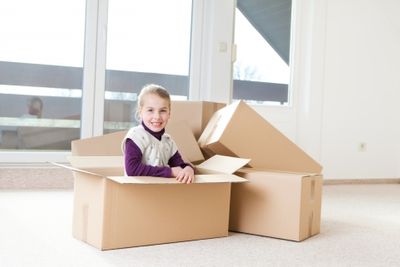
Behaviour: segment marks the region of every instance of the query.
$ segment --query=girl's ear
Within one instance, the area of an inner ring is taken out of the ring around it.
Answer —
[[[135,118],[137,121],[138,122],[139,122],[140,124],[141,120],[140,110],[136,110],[135,114]]]

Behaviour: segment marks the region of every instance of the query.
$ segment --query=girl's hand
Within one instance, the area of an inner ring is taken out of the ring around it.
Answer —
[[[190,166],[186,166],[184,169],[180,168],[181,169],[179,173],[175,176],[177,181],[181,182],[182,183],[188,183],[186,184],[193,183],[194,181],[194,170]]]
[[[180,167],[172,167],[171,170],[171,176],[176,178],[183,169]]]

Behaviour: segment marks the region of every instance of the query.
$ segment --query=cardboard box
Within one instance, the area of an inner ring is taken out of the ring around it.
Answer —
[[[76,155],[83,156],[103,156],[110,155],[119,156],[123,155],[121,147],[121,143],[123,139],[128,131],[120,131],[112,133],[85,139],[75,140],[71,142],[71,153],[74,157]]]
[[[226,104],[221,103],[202,101],[172,101],[171,106],[171,115],[170,122],[179,122],[183,121],[187,123],[191,129],[197,141],[209,120],[216,111],[224,107]]]
[[[234,175],[224,174],[212,174],[196,175],[196,182],[192,184],[182,184],[173,179],[154,177],[130,177],[122,175],[123,157],[117,155],[117,159],[105,156],[75,157],[70,158],[75,178],[74,193],[73,236],[102,250],[201,239],[228,236],[230,196],[231,183],[242,182],[246,180]],[[226,162],[220,162],[220,166],[227,164],[232,165],[232,161],[226,160]]]
[[[236,157],[251,158],[250,167],[263,168],[271,170],[280,170],[292,172],[303,172],[320,173],[322,167],[302,150],[243,101],[239,101],[217,111],[212,117],[201,135],[198,142],[202,150],[208,155],[212,155],[216,154]]]
[[[170,121],[166,127],[166,131],[173,139],[176,143],[179,151],[185,161],[186,162],[190,162],[196,164],[204,161],[204,157],[200,148],[194,136],[191,128],[184,122],[178,122]]]
[[[249,183],[233,186],[231,197],[230,230],[291,240],[300,241],[319,233],[322,185],[321,165],[314,160],[274,127],[243,101],[239,101],[215,112],[198,141],[203,151],[209,155],[218,154],[241,157],[251,158],[250,166],[254,169],[242,169],[236,174],[249,180]]]
[[[102,136],[79,140],[72,142],[72,155],[69,159],[72,167],[58,164],[59,166],[73,170],[75,179],[74,184],[73,235],[76,238],[103,250],[208,238],[228,236],[230,196],[231,183],[243,182],[247,180],[234,175],[230,174],[245,165],[249,161],[244,159],[221,157],[215,157],[201,164],[193,184],[182,184],[173,179],[154,177],[128,177],[123,175],[123,157],[115,147],[119,147],[125,133],[120,132]],[[193,136],[191,142],[187,142],[188,137],[181,139],[176,134],[178,146],[183,147],[189,151],[198,148]],[[191,143],[196,145],[191,149]]]
[[[321,208],[322,184],[322,176],[311,174],[276,172],[248,168],[244,168],[235,173],[250,182],[243,184],[232,185],[230,217],[230,230],[296,241],[301,241],[320,232]]]
[[[121,145],[123,139],[128,131],[125,130],[86,139],[71,141],[71,149],[72,155],[90,156],[123,155]],[[185,122],[175,123],[177,122],[169,122],[165,131],[170,135],[176,143],[179,151],[184,159],[188,162],[196,163],[204,161],[204,157],[196,141],[193,136],[192,131]]]

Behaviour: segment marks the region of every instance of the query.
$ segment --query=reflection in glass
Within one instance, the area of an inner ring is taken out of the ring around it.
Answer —
[[[0,150],[69,150],[71,140],[80,138],[80,121],[82,81],[85,15],[85,1],[79,0],[58,1],[46,0],[6,0],[2,2],[0,13],[0,24],[8,27],[0,27],[0,34],[2,38],[2,48],[0,52]]]
[[[238,9],[236,9],[235,26],[235,42],[237,45],[237,58],[234,64],[233,76],[234,82],[234,98],[239,99],[243,99],[252,104],[287,105],[288,99],[288,87],[290,75],[288,64],[284,61]]]

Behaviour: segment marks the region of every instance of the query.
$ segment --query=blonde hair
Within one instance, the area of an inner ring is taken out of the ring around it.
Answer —
[[[163,87],[159,85],[155,84],[146,84],[141,90],[138,96],[137,101],[137,105],[136,110],[135,117],[139,122],[140,120],[140,112],[144,104],[144,96],[151,94],[157,95],[158,96],[163,99],[168,101],[168,107],[170,110],[171,106],[171,101],[170,96],[167,90]]]

